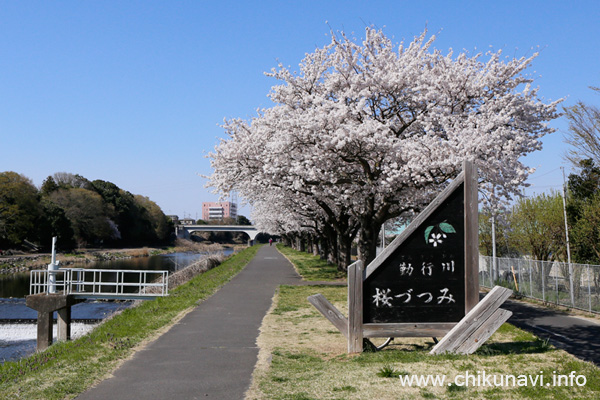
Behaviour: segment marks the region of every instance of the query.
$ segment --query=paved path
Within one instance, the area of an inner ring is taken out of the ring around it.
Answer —
[[[278,285],[299,283],[300,279],[289,262],[272,246],[263,246],[247,267],[210,298],[203,302],[168,331],[120,367],[111,377],[77,398],[81,400],[102,399],[146,399],[220,399],[229,400],[242,399],[249,386],[258,353],[256,342],[262,320],[271,305],[272,298]]]
[[[501,307],[514,312],[508,322],[516,326],[529,331],[544,339],[549,339],[552,344],[572,354],[581,359],[592,362],[600,366],[600,344],[598,340],[600,336],[600,324],[594,320],[577,317],[550,308],[533,305],[523,302],[509,300]]]

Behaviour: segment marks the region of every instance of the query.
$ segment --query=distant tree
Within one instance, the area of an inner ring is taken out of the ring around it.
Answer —
[[[91,184],[92,189],[101,196],[105,204],[109,206],[106,210],[114,210],[113,215],[108,215],[116,224],[120,233],[120,237],[116,238],[113,243],[114,245],[129,246],[139,246],[167,242],[173,229],[171,220],[165,216],[160,208],[153,202],[146,197],[138,195],[134,195],[111,182],[100,180],[94,180]]]
[[[61,189],[54,192],[50,195],[49,199],[64,210],[65,215],[69,220],[74,231],[77,245],[81,247],[90,244],[102,244],[106,241],[117,239],[119,236],[119,232],[114,221],[107,217],[107,211],[101,196],[97,193],[90,190],[79,188],[73,188],[69,189]]]
[[[491,224],[492,218],[490,211],[479,211],[479,248],[482,255],[489,256],[493,256],[492,223]],[[508,257],[513,256],[516,250],[512,249],[508,239],[508,232],[509,228],[505,214],[500,216],[496,216],[495,226],[496,244],[496,257]]]
[[[568,189],[575,199],[583,200],[588,199],[600,192],[600,166],[593,159],[585,159],[578,162],[577,166],[580,170],[579,174],[570,174],[568,180]]]
[[[113,183],[102,180],[95,180],[91,182],[91,189],[97,193],[102,197],[104,203],[108,206],[107,210],[113,211],[109,217],[115,222],[119,231],[118,241],[116,239],[114,245],[133,246],[137,245],[144,241],[144,236],[148,235],[150,230],[149,224],[142,221],[140,217],[140,211],[136,204],[134,197],[131,193],[124,191]]]
[[[569,128],[564,141],[573,147],[567,151],[566,157],[577,167],[579,162],[586,159],[591,159],[596,165],[600,165],[600,109],[596,106],[590,105],[579,101],[576,105],[564,108],[565,114],[569,122]],[[600,93],[600,88],[594,87],[589,87],[593,90]]]
[[[53,175],[53,179],[58,186],[62,188],[74,188],[91,189],[91,182],[87,179],[79,174],[75,174],[64,172],[58,172]]]
[[[562,196],[556,192],[548,194],[543,194],[530,198],[521,198],[513,208],[509,220],[511,230],[509,234],[510,244],[523,254],[530,256],[532,260],[547,261],[566,261],[566,246],[565,227]],[[533,279],[537,287],[541,289],[543,282],[547,282],[551,269],[546,263],[533,261],[532,265]],[[567,278],[569,271],[568,267],[564,267],[560,270]]]
[[[44,181],[42,184],[40,191],[43,196],[47,196],[51,193],[59,189],[59,187],[56,183],[52,176],[48,176]]]
[[[509,235],[511,244],[523,254],[530,255],[534,260],[548,261],[552,260],[565,259],[565,229],[562,196],[558,193],[554,192],[549,194],[541,194],[531,198],[523,198],[517,201],[509,218],[511,230]]]
[[[62,172],[46,177],[39,191],[28,178],[15,172],[1,172],[0,177],[0,249],[7,248],[20,247],[25,239],[34,242],[39,242],[43,247],[48,248],[54,235],[58,237],[58,247],[65,249],[88,245],[137,246],[168,243],[174,231],[174,227],[170,218],[166,217],[158,205],[144,196],[135,196],[110,182],[99,180],[91,182],[80,175]]]
[[[68,250],[74,249],[76,246],[74,235],[75,234],[70,221],[67,217],[63,208],[44,197],[41,202],[42,212],[41,222],[39,225],[40,245],[46,250],[50,248],[52,237],[57,237],[57,246],[59,249]]]
[[[29,178],[15,172],[9,171],[0,173],[0,248],[19,247],[25,239],[36,242],[39,238],[37,232],[37,226],[40,216],[39,194],[37,189]]]
[[[139,195],[135,195],[134,198],[139,208],[143,209],[142,216],[148,220],[153,231],[153,239],[154,243],[166,243],[170,240],[171,235],[174,231],[174,226],[172,220],[166,216],[158,205],[147,197]]]
[[[236,224],[239,225],[252,225],[251,221],[246,217],[242,215],[238,215],[237,217]]]
[[[587,263],[600,264],[600,193],[594,195],[586,201],[581,203],[579,207],[579,216],[571,228],[571,239],[573,246],[574,259],[578,262],[583,263]]]
[[[569,175],[568,184],[569,193],[567,209],[571,231],[571,245],[573,258],[576,262],[583,263],[600,263],[600,249],[598,239],[600,236],[600,214],[598,216],[600,203],[600,167],[591,159],[580,160],[578,166],[580,170],[578,174],[574,173]]]
[[[236,219],[232,218],[223,218],[219,219],[211,219],[207,221],[207,224],[210,225],[236,225]]]

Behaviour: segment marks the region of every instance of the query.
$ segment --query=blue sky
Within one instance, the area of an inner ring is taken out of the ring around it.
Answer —
[[[219,126],[225,118],[253,116],[257,108],[271,105],[266,96],[276,81],[263,75],[280,61],[295,68],[306,53],[329,42],[329,30],[352,32],[360,38],[366,25],[377,26],[396,41],[409,41],[425,29],[438,36],[436,49],[475,52],[501,48],[506,56],[528,56],[539,48],[541,53],[529,70],[546,101],[566,98],[564,105],[571,105],[580,100],[600,105],[600,97],[587,87],[600,85],[600,2],[596,1],[383,1],[120,1],[0,2],[0,171],[12,170],[31,178],[38,187],[48,175],[63,171],[112,182],[135,194],[143,194],[159,204],[165,213],[196,217],[201,216],[201,202],[216,200],[198,174],[210,174],[208,154],[225,132]],[[562,118],[551,124],[560,131],[544,139],[544,150],[525,159],[526,164],[537,168],[527,195],[561,188],[564,147],[563,136],[568,124]]]

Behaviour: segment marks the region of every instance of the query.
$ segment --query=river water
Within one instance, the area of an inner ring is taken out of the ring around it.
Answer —
[[[35,352],[36,344],[36,324],[37,312],[25,306],[25,298],[29,293],[29,272],[11,274],[0,274],[0,362],[16,360]],[[205,254],[193,253],[173,253],[173,254],[99,262],[84,264],[85,268],[104,269],[149,270],[167,270],[174,272],[181,269],[202,258]],[[132,305],[131,301],[88,301],[72,306],[72,338],[74,339],[88,332],[96,326],[99,321],[114,313]],[[226,249],[222,251],[227,255],[232,253],[232,249]],[[81,267],[75,264],[68,267]]]

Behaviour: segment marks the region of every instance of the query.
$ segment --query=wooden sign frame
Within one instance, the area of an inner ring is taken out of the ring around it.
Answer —
[[[348,320],[321,295],[310,296],[308,300],[348,338],[348,353],[363,352],[363,339],[379,337],[440,337],[445,335],[457,325],[459,320],[451,322],[408,322],[364,323],[364,297],[363,284],[367,278],[384,265],[385,261],[420,228],[436,210],[458,190],[463,187],[464,227],[464,311],[460,318],[468,314],[477,304],[479,300],[478,261],[479,250],[478,235],[478,196],[476,168],[472,162],[465,161],[460,175],[421,212],[405,230],[371,263],[365,268],[360,260],[348,267],[348,299],[349,315]]]

